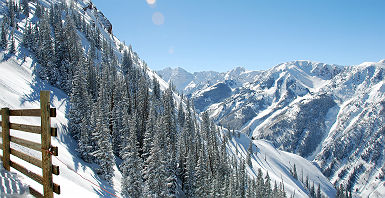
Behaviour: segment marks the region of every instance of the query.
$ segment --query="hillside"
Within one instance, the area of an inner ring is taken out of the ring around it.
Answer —
[[[62,91],[42,81],[33,74],[33,65],[31,57],[23,60],[12,57],[4,61],[4,53],[0,53],[3,61],[0,64],[0,90],[1,94],[0,103],[0,107],[9,107],[10,109],[33,108],[39,108],[40,90],[51,90],[51,105],[57,109],[57,117],[51,120],[52,126],[58,128],[58,138],[52,138],[52,145],[58,147],[59,154],[58,158],[65,163],[65,165],[53,157],[53,164],[60,166],[60,176],[54,176],[54,182],[61,185],[61,194],[54,197],[76,197],[80,195],[90,197],[105,197],[109,195],[96,186],[81,178],[78,174],[83,176],[92,182],[101,186],[111,192],[120,196],[121,189],[120,188],[121,174],[115,165],[114,170],[115,175],[113,181],[113,185],[109,184],[98,176],[95,172],[95,164],[85,163],[79,156],[76,150],[77,146],[76,142],[71,136],[68,131],[68,118],[65,117],[68,110],[68,96]],[[1,196],[7,196],[21,194],[28,190],[27,186],[30,185],[35,189],[42,189],[41,185],[25,176],[18,173],[17,175],[8,173],[3,168],[2,181],[7,181],[2,184]],[[23,132],[12,130],[11,135],[36,142],[40,142],[40,136]],[[37,118],[22,118],[12,117],[10,122],[33,125],[39,125],[41,121]],[[17,162],[31,170],[38,173],[42,170],[11,155],[11,159]],[[39,159],[41,154],[12,143],[11,147],[27,153]],[[76,170],[77,174],[69,169],[69,168]],[[11,179],[16,177],[18,179]]]

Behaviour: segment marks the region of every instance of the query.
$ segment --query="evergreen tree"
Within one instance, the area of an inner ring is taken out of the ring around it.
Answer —
[[[316,193],[316,198],[321,198],[322,197],[321,194],[321,190],[320,183],[318,183],[317,194]]]
[[[16,47],[14,35],[14,31],[12,31],[11,36],[11,43],[9,51],[11,54],[15,54],[16,52]]]
[[[101,103],[101,100],[99,100],[97,109],[98,111],[97,116],[97,120],[95,131],[92,133],[93,139],[96,142],[97,150],[90,154],[97,159],[96,162],[99,166],[98,171],[97,169],[98,174],[102,176],[108,182],[112,183],[113,171],[113,166],[115,162],[111,141],[110,132],[108,128],[108,124],[105,120],[106,112]]]
[[[48,18],[45,14],[41,19],[39,25],[39,36],[38,51],[37,49],[38,55],[38,59],[41,66],[39,73],[40,78],[44,80],[47,80],[51,83],[49,84],[53,84],[57,81],[56,76],[57,76],[56,71],[54,68],[54,62],[52,58],[54,56],[54,52],[53,43],[51,36],[51,30],[50,26],[48,22]]]
[[[77,65],[73,79],[72,84],[72,89],[70,97],[71,104],[68,117],[69,117],[69,130],[73,136],[77,139],[82,128],[81,124],[85,115],[87,115],[87,111],[88,107],[87,107],[85,102],[84,101],[88,98],[85,79],[83,76],[84,76],[84,71],[82,67],[83,66]]]
[[[0,43],[0,48],[5,49],[6,49],[8,45],[7,36],[8,34],[7,29],[6,25],[7,27],[5,16],[2,21],[1,29],[1,33],[0,38],[1,36],[0,40],[1,38]]]
[[[141,173],[142,167],[142,161],[138,154],[136,134],[130,132],[129,142],[123,150],[123,156],[122,154],[123,161],[119,168],[122,170],[123,181],[122,182],[122,192],[125,197],[139,198],[142,197],[142,177]]]
[[[33,41],[32,34],[32,30],[31,23],[26,23],[24,33],[23,31],[23,36],[22,43],[24,47],[30,50],[32,49]]]
[[[293,169],[293,176],[295,179],[299,179],[298,178],[296,167],[296,164],[294,164]]]
[[[314,198],[316,194],[315,195],[315,191],[314,182],[313,183],[310,190],[310,196],[313,198]]]
[[[205,152],[201,151],[200,152],[197,164],[195,170],[195,175],[194,188],[195,192],[194,193],[195,197],[202,198],[208,197],[209,195],[206,188],[208,182],[207,178],[209,174],[207,168],[208,168],[206,164],[207,160],[205,158],[204,153]]]
[[[251,157],[253,153],[253,144],[251,140],[250,141],[248,149],[246,158],[247,162],[247,163],[251,168],[252,164]]]
[[[146,166],[144,172],[144,178],[145,182],[144,187],[144,193],[146,197],[161,197],[167,195],[167,188],[165,184],[166,178],[166,167],[165,163],[166,161],[163,148],[164,142],[164,133],[163,135],[159,126],[160,122],[159,119],[155,125],[154,136],[154,140],[152,145],[150,154],[146,162]]]
[[[266,197],[269,197],[271,194],[271,180],[268,172],[267,172],[265,177],[265,181],[264,192]]]
[[[30,13],[29,4],[29,0],[22,0],[21,3],[22,8],[23,12],[23,13],[26,17],[27,19],[29,16],[29,11]]]
[[[182,95],[181,100],[178,107],[178,125],[181,127],[183,127],[185,119],[185,114],[184,112],[182,102],[183,104],[183,97]]]

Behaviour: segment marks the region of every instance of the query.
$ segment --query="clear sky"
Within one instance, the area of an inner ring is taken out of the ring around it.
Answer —
[[[283,62],[295,60],[310,60],[332,64],[349,65],[356,65],[366,61],[378,61],[385,58],[385,0],[380,0],[93,0],[94,4],[108,17],[113,25],[113,33],[120,39],[131,45],[141,58],[146,61],[151,69],[157,70],[167,67],[181,67],[191,72],[207,70],[226,71],[238,66],[242,66],[250,70],[264,70]]]

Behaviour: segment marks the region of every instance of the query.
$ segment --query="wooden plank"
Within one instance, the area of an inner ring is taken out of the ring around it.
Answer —
[[[12,161],[11,162],[11,167],[17,170],[23,174],[27,176],[37,182],[41,184],[42,184],[43,180],[43,178],[39,175],[27,169],[19,164]]]
[[[51,136],[53,137],[57,137],[58,132],[57,134],[57,128],[51,128]]]
[[[12,142],[28,148],[35,150],[40,152],[41,150],[41,144],[34,142],[26,140],[12,136],[10,136],[11,143]]]
[[[2,108],[1,112],[2,116],[2,142],[3,158],[2,156],[3,161],[3,165],[6,170],[10,171],[10,137],[9,120],[9,116],[10,112],[9,108]]]
[[[22,131],[27,132],[38,134],[41,134],[41,127],[39,126],[26,125],[24,124],[10,123],[10,129]],[[51,136],[57,137],[57,128],[51,128]]]
[[[50,108],[50,117],[56,117],[56,108]]]
[[[42,161],[38,159],[28,155],[16,150],[11,148],[10,151],[11,154],[19,158],[36,166],[40,168],[42,168]],[[58,175],[59,175],[59,167],[55,165],[52,165],[52,170],[53,174]]]
[[[40,98],[41,120],[41,149],[44,150],[49,150],[51,146],[51,133],[50,126],[51,128],[50,119],[50,92],[48,91],[41,91],[40,94]],[[46,152],[42,152],[42,165],[43,181],[44,197],[49,198],[53,198],[53,189],[52,162],[52,157],[50,153]]]
[[[19,158],[36,166],[41,168],[41,160],[38,159],[28,155],[16,150],[11,148],[11,154]]]
[[[10,110],[10,116],[30,116],[39,117],[40,115],[40,109],[22,109],[20,110]]]
[[[29,190],[30,194],[37,198],[44,198],[44,196],[39,192],[31,187],[29,187]]]
[[[59,166],[53,165],[52,166],[52,173],[56,175],[59,175],[60,173],[60,171]]]
[[[18,110],[10,110],[10,116],[25,116],[40,117],[41,115],[41,110],[39,109],[22,109]],[[50,113],[50,117],[56,117],[56,108],[50,108],[49,113]]]
[[[40,126],[36,126],[21,124],[14,123],[10,123],[10,129],[12,129],[22,131],[38,134],[42,133],[41,132],[41,128]]]
[[[16,163],[12,161],[10,161],[10,163],[11,167],[17,170],[23,174],[27,176],[37,182],[41,184],[43,184],[43,177],[27,169],[19,164]],[[53,183],[52,188],[53,186],[53,191],[58,194],[60,194],[60,185]]]

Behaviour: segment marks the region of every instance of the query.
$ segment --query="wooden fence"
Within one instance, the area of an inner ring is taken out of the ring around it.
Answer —
[[[52,165],[52,155],[58,156],[58,148],[51,146],[51,136],[57,137],[57,128],[51,128],[50,119],[52,117],[56,117],[56,108],[50,108],[50,91],[40,91],[40,109],[34,109],[12,110],[8,108],[2,108],[1,111],[2,121],[0,121],[2,128],[2,143],[0,147],[3,151],[2,159],[4,168],[10,172],[10,166],[37,182],[43,185],[44,196],[36,190],[30,187],[29,188],[31,194],[36,197],[40,197],[53,198],[53,192],[60,194],[60,185],[53,183],[53,178],[52,174],[59,175],[59,166]],[[14,123],[10,123],[9,116],[26,116],[41,117],[41,126],[34,126]],[[41,134],[41,143],[38,143],[12,136],[10,133],[10,129],[32,133]],[[17,163],[10,160],[10,156],[11,154],[21,159],[42,169],[42,176],[31,171]],[[14,148],[10,148],[10,142],[26,147],[33,150],[41,152],[42,159],[38,159],[34,157],[16,150]]]

